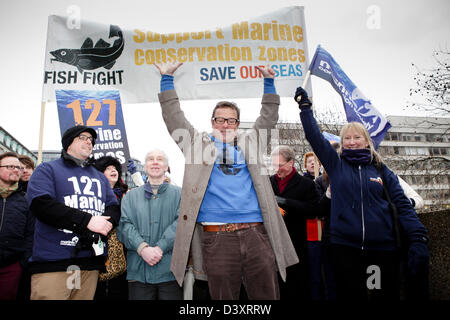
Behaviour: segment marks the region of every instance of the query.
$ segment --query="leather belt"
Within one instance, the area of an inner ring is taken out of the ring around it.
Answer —
[[[202,229],[206,232],[234,232],[240,230],[248,229],[262,224],[261,222],[257,222],[253,223],[232,223],[220,225],[204,225]]]

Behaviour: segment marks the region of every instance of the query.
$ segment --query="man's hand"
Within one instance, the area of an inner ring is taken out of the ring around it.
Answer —
[[[110,232],[112,228],[112,224],[108,221],[111,217],[107,216],[92,216],[87,226],[88,229],[93,232],[101,234],[105,236],[107,236],[109,232]]]
[[[161,75],[169,75],[173,76],[173,75],[178,68],[184,63],[180,62],[176,63],[168,62],[160,64],[154,63],[155,66],[159,71]]]
[[[141,257],[143,258],[145,262],[151,266],[153,266],[157,264],[161,259],[163,255],[163,253],[161,249],[157,246],[155,247],[151,247],[149,246],[142,249],[141,253]]]
[[[271,68],[269,64],[265,65],[267,66],[256,66],[256,67],[262,74],[264,78],[275,78],[275,71]]]

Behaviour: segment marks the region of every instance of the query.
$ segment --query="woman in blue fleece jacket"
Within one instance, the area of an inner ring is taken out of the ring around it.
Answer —
[[[305,90],[298,88],[295,97],[301,109],[300,117],[307,139],[329,175],[331,190],[331,203],[330,238],[332,246],[332,261],[335,269],[338,299],[399,299],[399,256],[395,234],[388,201],[384,195],[383,182],[387,187],[390,197],[398,212],[399,227],[409,243],[408,256],[408,274],[414,277],[427,273],[429,259],[427,231],[418,218],[410,202],[405,195],[395,174],[383,164],[380,157],[376,152],[367,131],[361,123],[350,122],[341,129],[341,147],[337,152],[322,135],[312,113],[311,104]],[[382,175],[377,168],[381,168]]]

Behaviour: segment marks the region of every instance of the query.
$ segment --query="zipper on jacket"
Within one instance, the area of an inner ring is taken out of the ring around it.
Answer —
[[[4,214],[6,205],[6,198],[3,198],[3,203],[2,212],[0,224],[0,231],[1,233],[4,218]]]
[[[360,181],[361,199],[361,209],[362,227],[362,238],[361,249],[364,250],[365,231],[364,215],[363,198],[363,187],[361,171],[361,167],[359,164],[359,173]]]

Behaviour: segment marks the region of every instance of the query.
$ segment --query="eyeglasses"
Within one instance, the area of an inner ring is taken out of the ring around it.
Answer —
[[[7,169],[12,171],[12,170],[16,169],[20,171],[23,171],[24,169],[24,168],[20,166],[10,165],[4,165],[0,166],[0,167],[4,167],[7,168]]]
[[[79,135],[78,138],[83,141],[85,141],[90,140],[91,144],[94,144],[95,142],[95,138],[90,136],[84,135]]]
[[[225,122],[225,121],[230,125],[234,125],[238,123],[239,121],[238,119],[232,118],[214,117],[215,118],[211,118],[216,122],[214,123],[220,124],[224,124]]]

